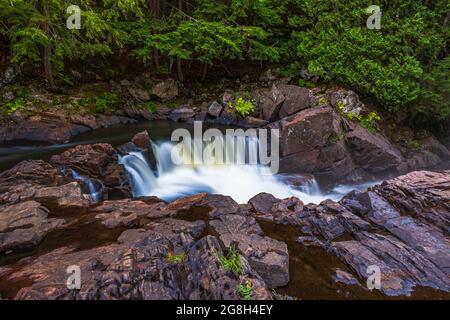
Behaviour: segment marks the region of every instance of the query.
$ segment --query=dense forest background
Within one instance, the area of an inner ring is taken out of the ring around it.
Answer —
[[[128,70],[149,70],[155,74],[170,75],[180,81],[203,80],[225,70],[229,74],[252,67],[276,66],[282,74],[299,78],[302,86],[314,85],[304,78],[305,73],[319,76],[322,81],[348,86],[362,95],[376,100],[385,112],[405,116],[414,121],[431,123],[448,119],[450,112],[449,100],[450,92],[448,44],[449,32],[449,2],[445,0],[391,0],[387,1],[355,0],[350,1],[320,0],[121,0],[0,0],[0,50],[2,54],[2,66],[13,64],[24,78],[43,78],[50,90],[75,84],[72,69],[83,72],[92,68],[107,78]],[[371,4],[381,6],[381,29],[368,29],[365,23],[371,14],[366,11]],[[71,4],[81,7],[81,29],[67,29],[66,22],[69,16],[67,9]]]

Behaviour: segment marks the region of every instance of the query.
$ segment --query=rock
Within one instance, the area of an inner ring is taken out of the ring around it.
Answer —
[[[279,122],[280,128],[280,149],[282,157],[280,161],[280,171],[284,173],[312,173],[322,182],[330,183],[348,178],[350,174],[356,169],[343,138],[344,134],[340,117],[330,108],[314,108],[301,111],[289,117],[284,118]]]
[[[204,206],[210,207],[211,209],[208,214],[211,219],[214,219],[222,215],[231,214],[235,214],[239,212],[239,206],[232,198],[228,196],[218,195],[208,195],[203,198],[200,204]]]
[[[141,299],[145,300],[188,299],[212,299],[216,300],[231,299],[238,299],[237,289],[240,282],[240,277],[224,269],[218,259],[223,254],[216,238],[209,236],[189,245],[185,261],[177,263],[169,261],[168,256],[177,240],[163,237],[158,233],[150,230],[135,229],[125,231],[119,239],[119,243],[92,249],[75,252],[67,248],[61,248],[37,258],[27,265],[10,270],[5,270],[8,279],[30,278],[35,279],[33,284],[20,290],[14,299],[35,299],[120,300]],[[249,266],[244,258],[245,277],[251,281],[254,299],[271,299],[271,295],[261,278]],[[67,275],[66,271],[67,265],[79,265],[81,270],[82,277],[81,290],[69,290],[66,286]]]
[[[169,116],[169,117],[172,121],[177,122],[181,121],[186,122],[193,118],[195,115],[195,113],[193,109],[185,107],[181,107],[172,111]]]
[[[338,108],[342,108],[342,112],[356,116],[362,115],[368,113],[366,108],[364,104],[360,101],[359,97],[355,92],[351,91],[340,90],[338,91],[333,91],[328,93],[330,103],[333,107]]]
[[[28,119],[23,122],[17,124],[13,126],[4,126],[0,128],[0,142],[6,142],[10,143],[17,142],[29,142],[50,144],[61,143],[66,143],[73,137],[81,133],[85,133],[91,129],[80,125],[72,124],[64,121],[45,119],[34,120],[32,119]]]
[[[352,158],[355,163],[365,170],[371,173],[377,173],[384,172],[388,170],[393,170],[402,171],[401,166],[404,162],[404,158],[398,149],[391,144],[388,140],[378,133],[372,134],[360,126],[355,126],[352,131],[351,131],[345,135],[348,145],[352,153]]]
[[[89,198],[83,195],[81,188],[78,182],[72,182],[65,185],[50,187],[39,188],[34,192],[33,199],[41,203],[48,204],[46,203],[52,204],[64,209],[71,208],[84,208],[89,206],[90,202]]]
[[[273,81],[278,79],[278,78],[274,73],[272,70],[273,69],[267,68],[269,69],[264,70],[261,74],[259,78],[259,81],[264,82],[268,82]]]
[[[260,193],[248,200],[248,204],[250,204],[252,209],[257,213],[266,214],[270,213],[272,208],[274,204],[278,203],[282,200],[276,198],[272,195],[267,193]]]
[[[239,122],[239,126],[246,128],[259,128],[264,126],[268,124],[268,121],[253,117],[249,116],[248,116]]]
[[[143,151],[149,164],[152,169],[156,169],[157,165],[157,161],[153,150],[153,144],[150,138],[147,130],[144,131],[139,133],[134,136],[131,141],[132,143]]]
[[[67,150],[61,154],[52,156],[50,162],[53,165],[67,167],[77,171],[78,172],[94,177],[103,176],[105,169],[110,162],[115,161],[114,157],[114,150],[111,145],[103,143],[99,144],[87,145],[79,145],[71,149]]]
[[[277,119],[279,111],[281,106],[285,100],[285,97],[279,89],[273,84],[271,91],[259,98],[258,104],[261,110],[261,115],[263,119],[269,121],[273,121]]]
[[[95,207],[92,211],[98,213],[95,218],[101,220],[104,225],[109,228],[126,227],[128,228],[133,227],[142,227],[146,220],[144,219],[155,219],[169,217],[173,212],[165,209],[165,204],[162,202],[147,203],[141,200],[124,199],[124,200],[105,201],[99,206]]]
[[[358,233],[358,241],[349,241],[335,242],[331,244],[330,249],[333,252],[344,261],[363,279],[367,279],[370,275],[367,270],[369,266],[376,266],[380,268],[381,274],[381,291],[388,296],[410,295],[414,285],[431,286],[437,289],[449,291],[450,285],[450,281],[446,275],[433,264],[418,252],[392,237],[379,234],[373,234],[366,232]]]
[[[270,212],[273,218],[273,221],[278,224],[291,225],[299,225],[299,217],[304,205],[302,201],[295,197],[290,197],[274,204],[271,209]]]
[[[347,272],[340,269],[336,269],[335,272],[335,276],[334,274],[333,279],[337,282],[343,283],[347,285],[359,285],[359,281],[351,274]]]
[[[219,234],[221,240],[225,247],[229,247],[236,244],[238,249],[248,260],[250,265],[263,279],[270,289],[286,285],[289,281],[289,257],[287,247],[285,243],[263,236],[262,230],[253,218],[236,215],[221,215],[218,219],[210,222],[210,226]]]
[[[178,87],[176,81],[172,79],[168,79],[155,85],[152,90],[152,95],[156,96],[160,101],[165,102],[169,101],[177,97],[178,95]]]
[[[151,92],[148,91],[148,90],[135,86],[130,86],[127,88],[128,92],[135,101],[142,102],[150,101],[151,99]]]
[[[17,164],[12,168],[4,172],[0,173],[0,192],[3,192],[11,186],[15,184],[22,184],[26,183],[43,185],[47,186],[56,185],[62,182],[63,178],[58,170],[47,162],[40,160],[26,160]]]
[[[8,65],[10,66],[7,66],[3,75],[3,77],[1,82],[5,85],[14,83],[18,75],[16,70],[13,65]]]
[[[27,201],[18,204],[8,205],[0,208],[0,252],[11,250],[28,248],[37,245],[49,232],[62,227],[65,221],[61,219],[48,219],[48,210],[39,203],[35,201]]]
[[[216,101],[213,101],[211,105],[209,106],[208,111],[208,115],[213,118],[215,118],[219,117],[223,109],[223,106]]]
[[[281,93],[285,98],[285,99],[279,113],[280,119],[291,115],[299,111],[310,108],[315,106],[317,102],[315,97],[311,90],[297,86],[293,85],[279,85],[278,87]]]

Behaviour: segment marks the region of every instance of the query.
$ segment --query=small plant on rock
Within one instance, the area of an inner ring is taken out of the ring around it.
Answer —
[[[250,100],[245,100],[241,97],[240,97],[236,100],[236,104],[235,109],[237,113],[243,117],[245,117],[253,113],[254,111],[254,101]]]
[[[237,293],[241,300],[252,300],[253,296],[253,284],[250,280],[246,279],[242,281],[241,281],[239,285],[237,287]]]
[[[226,270],[231,270],[238,274],[242,274],[244,272],[244,268],[238,251],[234,246],[230,246],[228,249],[228,254],[225,256],[220,257],[220,261],[223,266]]]
[[[182,263],[187,260],[187,256],[185,252],[181,253],[182,254],[175,255],[171,252],[169,252],[169,253],[166,258],[167,258],[168,261],[174,263]]]

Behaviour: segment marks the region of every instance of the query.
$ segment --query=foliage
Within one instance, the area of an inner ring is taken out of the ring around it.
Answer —
[[[105,92],[93,97],[91,100],[93,104],[95,107],[95,111],[99,113],[104,113],[104,112],[116,109],[119,105],[120,99],[119,95],[117,93],[113,93]]]
[[[146,110],[152,113],[156,112],[156,104],[154,102],[150,101],[151,102],[147,102],[145,105]]]
[[[253,296],[253,284],[250,280],[246,279],[242,281],[241,281],[238,286],[237,288],[237,292],[241,300],[252,300]]]
[[[227,270],[231,270],[235,272],[237,274],[241,274],[244,272],[244,268],[238,250],[233,246],[228,247],[228,252],[226,256],[222,256],[220,257],[220,261],[223,267]]]
[[[25,102],[24,98],[17,98],[10,101],[1,106],[0,109],[2,112],[3,113],[7,115],[10,115],[17,111],[21,109],[25,106]]]
[[[363,128],[367,129],[370,133],[374,134],[377,131],[376,126],[376,122],[380,121],[382,119],[381,118],[377,113],[373,111],[368,113],[367,115],[359,114],[358,115],[352,112],[345,113],[345,106],[342,102],[338,101],[337,104],[338,113],[350,120],[359,122]]]
[[[236,101],[235,109],[237,113],[243,117],[245,117],[253,113],[254,111],[254,101],[246,100],[245,100],[241,97],[239,97]]]
[[[117,55],[142,63],[153,72],[174,75],[174,70],[182,81],[184,69],[201,69],[206,74],[211,66],[228,70],[228,65],[239,62],[259,64],[277,64],[282,74],[300,77],[302,69],[317,75],[325,82],[348,86],[364,96],[373,97],[378,101],[386,115],[404,115],[423,121],[442,120],[450,116],[448,71],[450,66],[448,51],[449,28],[447,15],[450,6],[446,0],[429,1],[425,0],[383,1],[379,3],[382,14],[380,30],[367,29],[366,24],[369,14],[365,10],[374,3],[368,0],[341,1],[337,0],[222,0],[163,1],[159,0],[105,0],[101,1],[79,0],[0,0],[0,33],[10,53],[9,62],[16,64],[22,70],[27,70],[46,77],[47,82],[51,84],[53,75],[57,84],[69,86],[73,84],[67,68],[79,64],[88,67],[100,57]],[[79,31],[66,29],[67,7],[72,4],[80,6],[82,27]],[[117,69],[111,59],[104,59],[102,68],[106,70]],[[300,79],[299,85],[309,87],[314,84]]]
[[[175,255],[171,252],[169,252],[169,253],[166,258],[167,258],[168,261],[174,263],[184,263],[182,262],[186,261],[187,257],[186,253],[184,252],[177,255]]]

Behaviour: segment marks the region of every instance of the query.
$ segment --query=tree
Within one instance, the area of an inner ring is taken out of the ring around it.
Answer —
[[[59,79],[63,78],[64,59],[85,59],[90,56],[111,54],[113,45],[120,45],[121,32],[113,28],[111,24],[104,17],[102,12],[91,9],[87,0],[75,1],[57,0],[38,0],[34,1],[24,0],[0,0],[0,15],[5,27],[4,33],[11,42],[12,61],[20,67],[34,67],[41,65],[50,90],[56,90],[55,76]],[[67,28],[66,21],[68,17],[66,9],[75,2],[82,8],[81,18],[82,24],[81,30]]]

